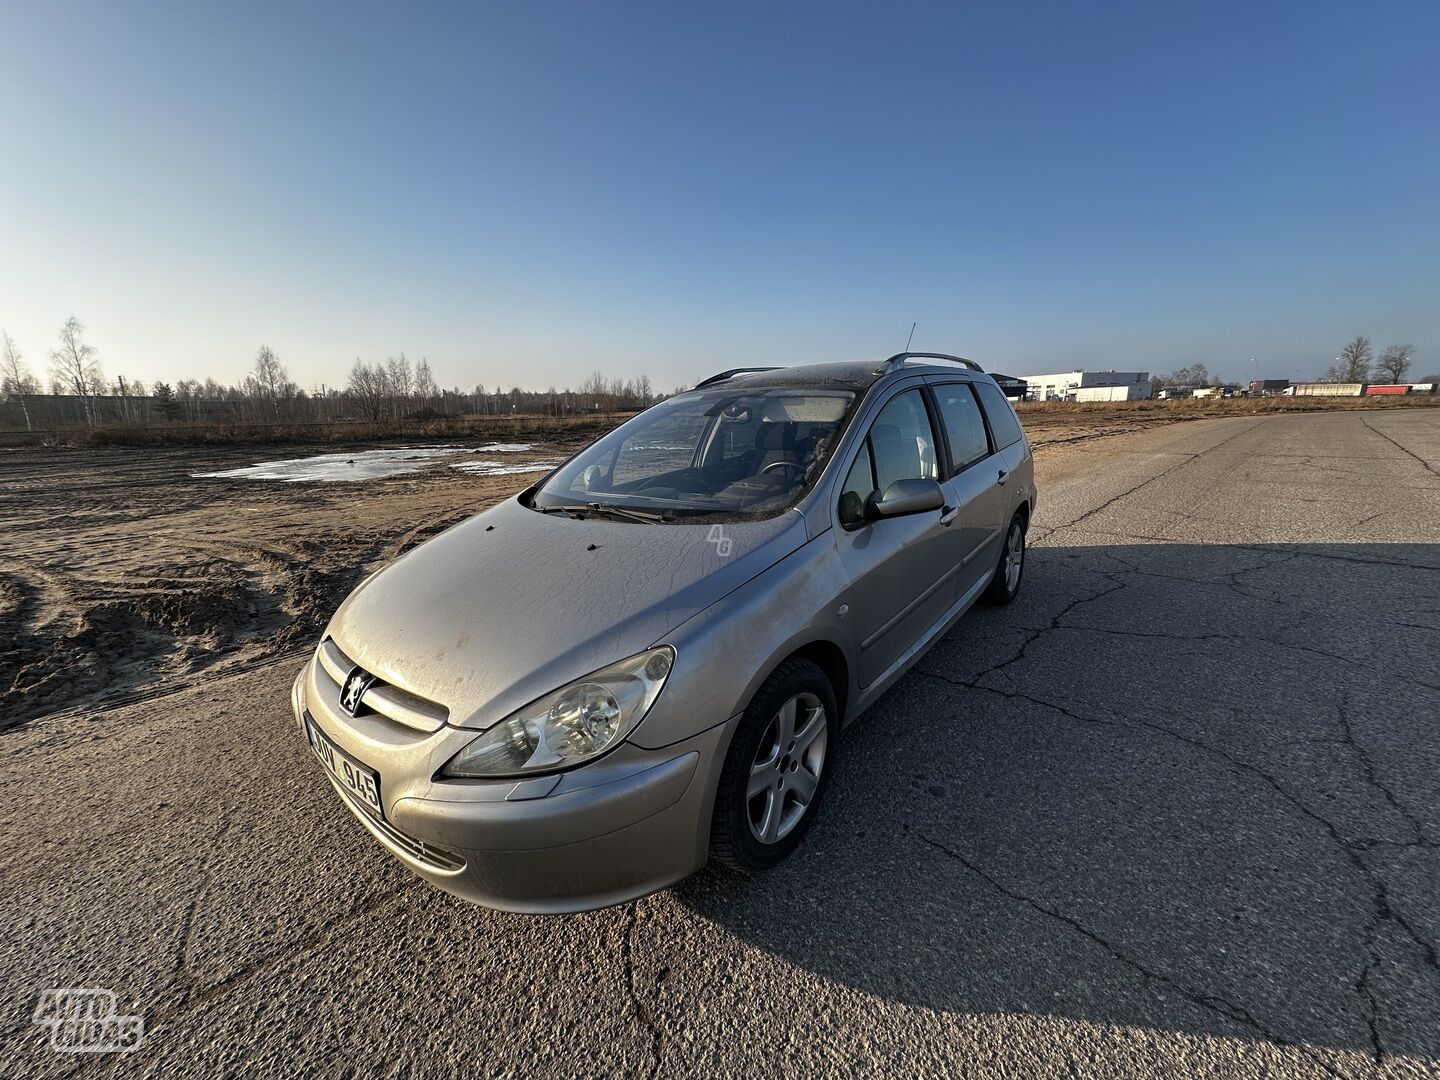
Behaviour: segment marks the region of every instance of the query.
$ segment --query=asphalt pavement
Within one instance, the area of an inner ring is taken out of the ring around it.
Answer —
[[[571,918],[522,918],[467,906],[413,879],[373,843],[321,778],[286,711],[295,658],[114,710],[40,720],[0,738],[1,1071],[5,1075],[755,1075],[1440,1076],[1440,409],[1406,409],[1198,421],[1046,451],[1022,599],[1009,609],[976,609],[845,735],[824,814],[794,858],[770,874],[743,880],[711,869],[634,905]],[[31,1017],[43,989],[109,987],[121,1013],[143,1016],[146,1036],[131,1054],[57,1054]]]

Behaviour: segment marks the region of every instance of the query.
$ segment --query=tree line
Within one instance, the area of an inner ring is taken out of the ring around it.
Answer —
[[[439,387],[427,359],[412,364],[404,353],[377,363],[357,359],[344,386],[318,385],[307,390],[297,385],[272,347],[261,345],[241,382],[227,385],[212,378],[158,381],[147,387],[142,380],[105,377],[97,349],[86,341],[84,325],[73,315],[60,328],[57,347],[49,351],[49,394],[78,400],[78,418],[92,426],[100,422],[156,419],[194,423],[216,420],[252,423],[359,420],[374,421],[430,420],[450,416],[525,414],[561,415],[642,409],[662,398],[645,375],[628,380],[610,379],[597,370],[576,388],[551,386],[543,391],[501,386]],[[31,404],[26,397],[42,394],[42,385],[7,332],[0,331],[0,394],[18,397],[27,428],[31,426]]]
[[[1375,382],[1397,384],[1404,381],[1413,364],[1415,350],[1411,344],[1389,345],[1381,352],[1378,361],[1372,361],[1373,352],[1370,340],[1363,336],[1358,336],[1342,348],[1341,354],[1318,381],[1326,382],[1365,383]],[[1436,376],[1430,375],[1423,377],[1422,382],[1437,381]]]
[[[273,348],[260,346],[247,373],[238,384],[224,384],[210,378],[146,384],[139,379],[105,378],[97,349],[85,340],[85,326],[73,315],[59,329],[57,347],[49,350],[49,394],[67,395],[79,403],[73,418],[88,423],[160,420],[199,423],[215,420],[251,423],[360,420],[371,421],[431,420],[449,416],[524,414],[568,415],[580,413],[639,410],[662,398],[645,375],[630,380],[610,379],[597,370],[576,388],[529,390],[514,386],[439,387],[426,358],[414,364],[403,353],[379,363],[356,359],[345,386],[318,385],[307,390],[296,385]],[[1348,343],[1318,381],[1402,383],[1414,365],[1414,347],[1408,344],[1389,345],[1375,358],[1370,340],[1360,335]],[[0,394],[18,397],[27,428],[32,427],[30,396],[42,394],[42,385],[7,332],[0,331]],[[1153,378],[1156,387],[1197,388],[1221,384],[1201,362]],[[1425,375],[1420,382],[1440,382],[1440,376]]]
[[[1368,338],[1360,336],[1347,343],[1331,366],[1314,381],[1321,382],[1360,383],[1378,382],[1396,384],[1404,381],[1414,365],[1415,348],[1409,344],[1390,345],[1385,348],[1377,361],[1373,360],[1373,346]],[[1156,388],[1194,389],[1222,385],[1222,380],[1211,376],[1205,364],[1197,363],[1176,370],[1169,374],[1157,374],[1153,380]],[[1440,375],[1425,375],[1418,382],[1440,382]]]

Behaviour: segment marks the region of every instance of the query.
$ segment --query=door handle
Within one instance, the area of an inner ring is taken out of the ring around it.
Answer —
[[[997,485],[1002,486],[1005,484],[1008,478],[1008,472],[1003,469],[998,470]]]
[[[943,506],[939,522],[942,526],[949,527],[953,524],[958,517],[959,511],[959,506]]]

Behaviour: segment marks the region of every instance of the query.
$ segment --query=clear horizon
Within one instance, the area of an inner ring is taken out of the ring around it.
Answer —
[[[742,10],[536,5],[519,10],[248,5],[242,9],[19,3],[0,11],[0,141],[0,321],[43,383],[61,322],[78,315],[109,379],[241,381],[261,344],[272,347],[300,386],[343,385],[355,359],[427,358],[441,386],[576,386],[595,370],[623,379],[645,374],[663,391],[730,366],[880,357],[899,349],[916,320],[915,347],[963,354],[1011,375],[1105,368],[1163,373],[1199,362],[1223,379],[1317,377],[1353,336],[1416,346],[1414,378],[1440,368],[1437,69],[1440,11],[1432,5],[1228,4],[1163,10],[1121,5],[794,7]]]

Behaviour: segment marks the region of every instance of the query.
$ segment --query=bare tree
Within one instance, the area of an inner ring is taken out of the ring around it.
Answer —
[[[1379,359],[1375,374],[1393,384],[1402,382],[1412,364],[1414,353],[1414,347],[1408,344],[1386,346]]]
[[[393,408],[396,419],[404,415],[406,402],[410,396],[412,387],[412,375],[409,361],[402,351],[398,358],[388,358],[386,368],[390,391],[394,398]]]
[[[280,398],[294,395],[294,384],[290,382],[288,373],[272,349],[266,345],[262,345],[257,352],[251,375],[247,382],[251,385],[254,395],[267,403],[273,416],[278,420]]]
[[[1346,383],[1363,383],[1369,381],[1372,356],[1372,346],[1368,338],[1358,336],[1343,348],[1336,364],[1327,370],[1326,377],[1327,381]]]
[[[84,399],[89,421],[93,427],[95,421],[94,397],[103,387],[103,376],[96,356],[98,350],[83,341],[84,327],[73,314],[63,325],[59,335],[61,347],[50,352],[54,383],[66,388]]]
[[[416,366],[414,376],[414,391],[416,396],[427,401],[436,395],[437,390],[432,371],[427,359],[423,358]]]
[[[28,432],[32,427],[25,395],[38,393],[41,385],[23,362],[23,357],[8,334],[0,331],[0,337],[3,337],[3,352],[0,352],[0,390],[7,394],[13,394],[19,397]]]
[[[389,376],[383,365],[366,363],[357,359],[350,373],[348,392],[359,410],[366,419],[376,421],[383,419],[391,392]]]
[[[1210,385],[1211,377],[1205,364],[1197,363],[1192,365],[1178,369],[1162,379],[1163,385],[1181,388],[1196,388]]]

